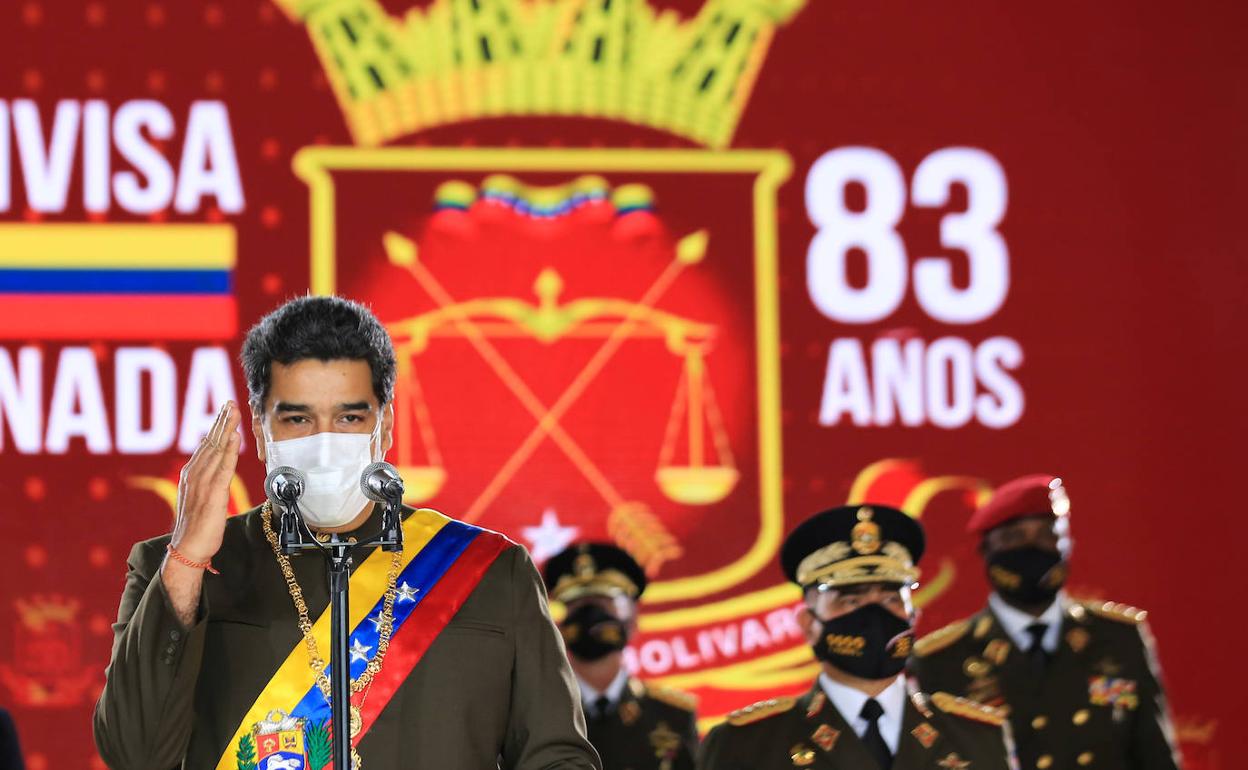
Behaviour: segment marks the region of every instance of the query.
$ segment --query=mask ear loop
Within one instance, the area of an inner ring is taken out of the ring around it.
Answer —
[[[385,407],[383,406],[379,409],[378,414],[370,440],[370,462],[378,462],[384,459],[384,453],[381,446],[380,436]]]
[[[273,464],[273,447],[276,442],[273,440],[268,414],[262,414],[260,418],[262,438],[265,444],[265,452],[266,464]]]

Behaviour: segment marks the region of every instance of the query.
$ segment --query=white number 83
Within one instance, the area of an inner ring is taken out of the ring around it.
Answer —
[[[843,147],[825,153],[813,165],[807,177],[805,193],[808,215],[818,230],[807,251],[807,288],[816,307],[831,320],[862,325],[882,320],[896,311],[905,297],[908,276],[906,247],[896,230],[905,208],[905,179],[899,166],[888,154],[870,147]],[[961,183],[968,189],[968,210],[943,216],[939,230],[943,247],[962,250],[968,258],[970,281],[965,288],[955,287],[948,258],[933,256],[916,258],[913,267],[914,291],[921,308],[933,319],[952,324],[971,324],[990,318],[1003,304],[1009,287],[1009,259],[1007,245],[997,230],[1007,208],[1007,187],[1004,172],[994,157],[976,148],[954,147],[937,150],[922,161],[914,173],[911,199],[915,206],[935,208],[947,205],[952,184]],[[867,257],[867,284],[860,288],[849,285],[846,268],[847,254],[856,247]],[[864,211],[851,211],[845,207],[845,187],[853,181],[864,186],[867,202]]]

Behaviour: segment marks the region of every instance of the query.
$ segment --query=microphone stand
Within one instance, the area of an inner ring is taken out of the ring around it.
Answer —
[[[341,538],[335,532],[325,544],[318,541],[299,511],[297,500],[279,502],[283,512],[280,517],[279,543],[283,554],[296,557],[309,550],[319,550],[326,557],[328,568],[331,620],[330,671],[331,696],[332,766],[334,770],[351,770],[350,700],[349,581],[352,553],[355,549],[375,546],[386,552],[401,550],[403,546],[403,532],[401,526],[401,496],[374,505],[383,505],[381,530],[371,537],[353,542]]]

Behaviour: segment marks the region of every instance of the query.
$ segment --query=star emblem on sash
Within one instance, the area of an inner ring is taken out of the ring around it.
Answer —
[[[405,580],[398,588],[398,592],[396,598],[396,602],[410,601],[414,602],[416,595],[420,589],[411,587]]]
[[[372,647],[363,645],[358,638],[355,639],[351,648],[351,663],[358,660],[367,662],[370,659],[368,654]]]

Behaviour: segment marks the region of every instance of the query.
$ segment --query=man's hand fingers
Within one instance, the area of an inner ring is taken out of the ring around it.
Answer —
[[[239,455],[239,451],[241,443],[241,436],[235,431],[227,435],[223,443],[218,470],[227,476],[227,481],[232,480]]]
[[[190,469],[194,467],[197,460],[202,454],[207,442],[207,435],[198,442],[191,456],[183,468],[183,476],[187,475]]]
[[[223,406],[208,434],[209,439],[213,450],[219,450],[226,434],[226,430],[234,411],[232,407],[232,401],[227,401]]]

